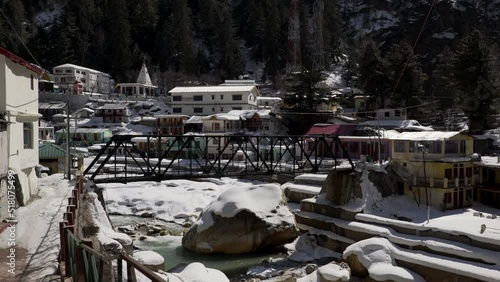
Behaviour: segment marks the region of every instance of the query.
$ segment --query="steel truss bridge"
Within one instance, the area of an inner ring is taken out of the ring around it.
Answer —
[[[89,166],[85,170],[83,174],[95,183],[147,181],[159,181],[173,179],[183,179],[230,176],[236,177],[249,175],[282,174],[318,173],[327,172],[340,166],[347,166],[354,170],[354,165],[345,148],[337,136],[330,135],[314,136],[256,136],[234,135],[186,135],[178,136],[156,135],[115,135],[101,149]],[[341,160],[337,158],[335,152],[342,152],[347,158]]]

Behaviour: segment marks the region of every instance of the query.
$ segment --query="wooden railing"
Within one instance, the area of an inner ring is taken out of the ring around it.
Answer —
[[[77,222],[81,197],[84,192],[84,176],[78,171],[75,179],[76,183],[71,195],[68,199],[67,209],[63,216],[63,220],[60,224],[60,262],[59,267],[62,281],[89,282],[116,281],[136,281],[135,269],[154,282],[160,282],[164,280],[151,270],[135,260],[126,253],[122,253],[110,256],[106,256],[94,250],[92,240],[77,237],[77,230],[78,222]],[[126,276],[123,270],[123,260],[127,264]],[[107,274],[105,270],[108,265],[110,270]],[[116,261],[116,273],[113,267]]]
[[[480,179],[479,175],[474,175],[470,177],[460,178],[447,179],[449,178],[436,178],[430,177],[426,178],[422,177],[414,177],[413,182],[414,186],[425,186],[433,188],[456,188],[465,186],[476,185],[480,183]]]

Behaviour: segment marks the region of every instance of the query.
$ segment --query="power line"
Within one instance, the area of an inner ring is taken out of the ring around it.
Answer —
[[[421,28],[412,48],[412,52],[410,53],[406,62],[392,91],[390,98],[394,95],[397,88],[408,65],[410,61],[413,57],[415,50],[417,44],[425,26],[432,11],[435,5],[436,1],[437,0],[433,0],[433,2],[428,12],[424,22]]]
[[[4,12],[2,8],[0,8],[0,11],[8,23],[11,28],[14,32],[16,36],[21,43],[28,52],[29,54],[33,59],[36,63],[37,65],[41,67],[41,65],[36,59],[27,46],[23,41],[18,33],[15,29],[13,25],[8,18]],[[44,68],[41,69],[44,70]]]
[[[287,113],[301,115],[336,115],[335,113],[331,112],[296,112],[282,111],[279,113]],[[412,106],[396,108],[392,108],[390,109],[397,110],[404,110],[433,104],[441,102],[438,100],[420,104]],[[362,114],[379,113],[377,112],[379,111],[375,110],[374,111],[354,112],[357,114]]]

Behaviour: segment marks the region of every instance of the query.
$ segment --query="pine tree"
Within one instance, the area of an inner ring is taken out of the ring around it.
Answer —
[[[131,46],[132,44],[130,36],[130,25],[128,15],[129,15],[125,0],[110,0],[108,3],[109,8],[107,18],[107,40],[113,44],[109,44],[108,53],[111,60],[111,65],[112,75],[118,83],[128,80],[126,73],[130,68],[132,64],[132,57]]]
[[[323,17],[324,21],[323,39],[324,43],[324,48],[326,56],[326,62],[330,64],[334,62],[341,56],[342,52],[342,27],[343,23],[342,19],[338,10],[338,4],[336,0],[329,0],[324,2],[324,13]]]
[[[463,107],[463,109],[469,120],[469,130],[474,133],[479,133],[483,130],[489,128],[488,120],[488,116],[496,112],[491,106],[493,102],[498,96],[498,89],[495,83],[495,78],[493,71],[492,59],[489,48],[481,32],[477,30],[474,30],[464,38],[460,43],[457,49],[454,59],[454,74],[459,91],[459,99]]]
[[[265,29],[262,40],[263,48],[263,59],[265,62],[265,75],[269,77],[273,82],[274,85],[278,79],[278,73],[284,68],[286,57],[286,39],[287,33],[283,32],[282,26],[288,24],[288,21],[284,21],[280,13],[280,8],[276,3],[276,1],[266,1],[264,11],[266,11],[264,22]]]
[[[422,71],[420,64],[415,56],[411,56],[411,60],[407,61],[413,51],[411,46],[408,42],[404,41],[400,43],[392,45],[386,57],[388,64],[388,70],[389,80],[391,83],[391,92],[394,91],[393,95],[390,98],[389,105],[392,107],[413,107],[406,111],[411,116],[421,115],[423,108],[419,107],[414,107],[424,102],[424,83],[427,77]],[[396,89],[393,88],[397,85]],[[404,68],[404,72],[401,74]]]
[[[3,3],[2,9],[7,18],[4,22],[3,29],[6,33],[3,39],[4,46],[11,51],[15,53],[20,54],[21,50],[24,51],[24,49],[21,49],[22,44],[20,40],[25,41],[26,39],[26,33],[23,24],[25,18],[24,13],[24,8],[23,4],[21,0],[10,0]],[[1,16],[3,19],[3,15],[0,15]],[[20,39],[16,36],[18,35]]]
[[[437,64],[430,77],[432,98],[439,100],[440,102],[439,106],[441,110],[446,110],[454,107],[457,102],[456,91],[456,83],[453,76],[453,60],[454,54],[449,47],[445,47],[442,53],[438,55]]]
[[[389,84],[387,70],[388,72],[388,63],[382,56],[380,51],[373,41],[369,40],[362,46],[360,57],[359,55],[359,77],[355,84],[366,93],[365,94],[373,98],[376,102],[378,107],[384,107],[388,98]]]
[[[66,9],[63,14],[56,22],[54,26],[50,35],[51,41],[52,46],[47,54],[52,58],[51,61],[56,65],[67,63],[77,63],[76,56],[74,51],[75,49],[77,33],[76,20],[74,15],[70,9]]]
[[[159,0],[143,0],[139,1],[133,0],[128,0],[128,5],[130,14],[131,30],[131,35],[132,41],[136,42],[141,50],[145,53],[152,55],[154,47],[155,35],[156,30],[159,18]]]
[[[168,38],[167,49],[163,51],[168,54],[167,63],[173,70],[189,73],[196,73],[196,64],[195,59],[196,55],[191,27],[190,11],[186,0],[173,1],[169,10],[170,12],[167,19],[166,27],[167,37]]]
[[[286,78],[287,89],[284,98],[285,109],[289,111],[300,112],[317,112],[321,104],[325,102],[328,103],[330,102],[328,94],[331,93],[330,89],[321,83],[321,82],[325,80],[325,75],[320,71],[306,71],[288,74]]]

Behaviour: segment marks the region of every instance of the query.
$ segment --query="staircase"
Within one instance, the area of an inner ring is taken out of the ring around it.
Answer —
[[[389,167],[405,182],[410,185],[414,185],[414,181],[413,176],[408,170],[407,168],[403,166],[399,163],[398,162],[393,160],[393,161],[390,162]]]

